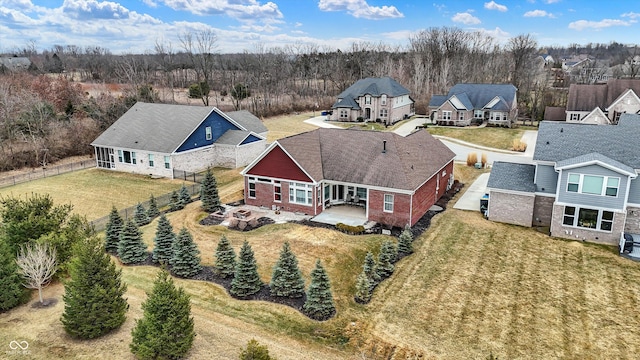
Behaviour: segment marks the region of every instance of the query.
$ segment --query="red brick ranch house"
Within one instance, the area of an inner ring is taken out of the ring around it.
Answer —
[[[246,204],[303,213],[316,216],[329,207],[348,204],[361,206],[365,212],[367,220],[390,226],[414,225],[445,192],[453,184],[453,163],[455,154],[426,131],[419,131],[405,137],[388,132],[320,128],[312,131],[280,139],[271,144],[261,155],[246,167],[242,174],[244,178],[244,198]]]

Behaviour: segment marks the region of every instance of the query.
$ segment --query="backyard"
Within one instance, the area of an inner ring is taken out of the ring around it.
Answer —
[[[488,147],[505,150],[512,150],[514,144],[514,140],[520,140],[526,130],[537,130],[537,128],[528,126],[520,126],[516,128],[486,127],[462,127],[433,126],[429,125],[426,130],[433,135],[436,135],[448,137],[475,144]]]

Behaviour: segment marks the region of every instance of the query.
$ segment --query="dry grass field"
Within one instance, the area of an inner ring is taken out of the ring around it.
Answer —
[[[268,128],[267,141],[270,143],[278,139],[289,136],[316,129],[316,127],[303,121],[309,119],[314,116],[314,112],[301,112],[303,113],[281,115],[283,116],[270,117],[263,119],[264,125]],[[315,116],[320,114],[319,112],[315,112]]]
[[[512,150],[514,140],[520,140],[525,130],[538,130],[534,127],[501,128],[497,127],[485,127],[481,128],[473,127],[467,127],[461,128],[457,127],[435,126],[430,126],[426,129],[433,135],[437,135],[449,137],[479,145],[500,149],[508,150]]]

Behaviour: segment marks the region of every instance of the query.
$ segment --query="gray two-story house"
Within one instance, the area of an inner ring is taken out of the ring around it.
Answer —
[[[488,216],[490,220],[526,226],[549,226],[550,236],[618,245],[624,233],[640,234],[640,180],[638,174],[640,167],[640,142],[636,139],[640,131],[640,115],[623,114],[616,126],[604,126],[550,122],[544,121],[540,125],[532,164],[518,164],[502,162],[495,162],[488,183],[489,199]]]

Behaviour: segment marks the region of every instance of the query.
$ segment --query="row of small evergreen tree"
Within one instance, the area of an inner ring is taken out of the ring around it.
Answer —
[[[395,263],[403,257],[413,253],[413,233],[408,225],[399,236],[397,248],[391,240],[385,240],[381,246],[376,262],[372,253],[368,252],[365,257],[362,271],[357,278],[355,300],[360,303],[368,303],[371,299],[373,291],[378,284],[391,275],[395,269]]]
[[[291,250],[289,243],[285,242],[281,250],[279,258],[273,268],[269,289],[272,297],[301,298],[306,295],[302,311],[309,317],[316,320],[325,320],[336,314],[328,276],[319,259],[316,262],[315,267],[310,274],[311,278],[309,287],[305,294],[304,283],[296,256]],[[229,291],[234,296],[238,298],[247,298],[259,292],[263,285],[257,270],[257,265],[252,248],[246,240],[241,247],[237,261],[235,253],[227,238],[223,235],[218,244],[216,251],[215,267],[219,275],[224,278],[232,277],[231,285]]]

